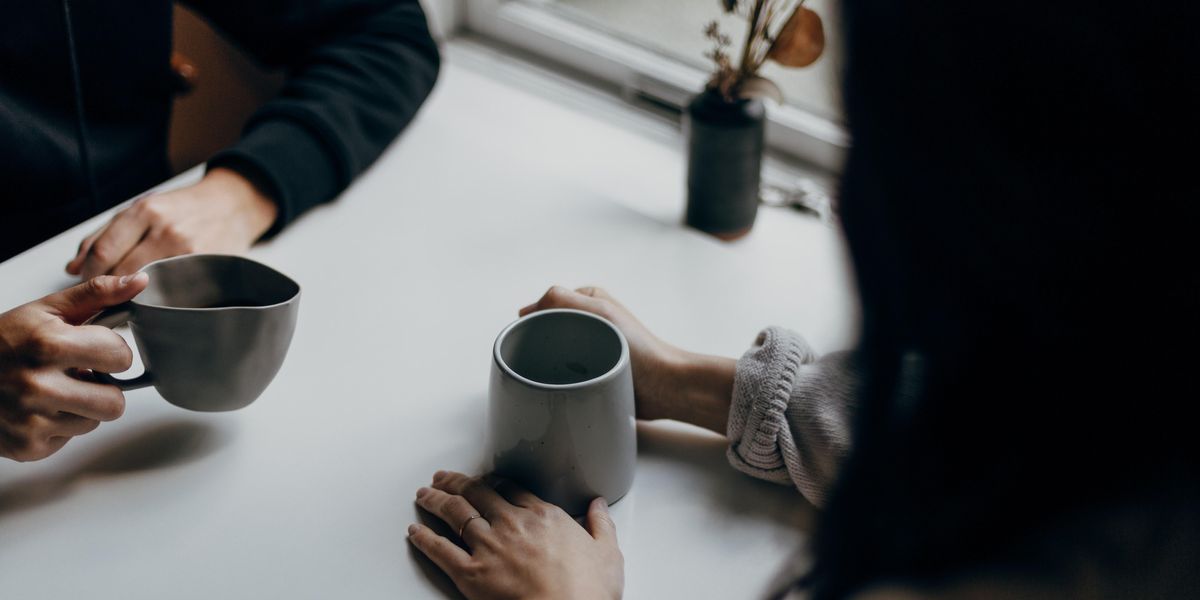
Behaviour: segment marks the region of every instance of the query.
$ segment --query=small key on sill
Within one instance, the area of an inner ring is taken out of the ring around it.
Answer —
[[[760,191],[760,203],[766,206],[777,207],[787,207],[816,216],[825,223],[835,221],[833,198],[812,179],[802,178],[795,181],[793,185],[788,187],[770,184],[764,184]]]

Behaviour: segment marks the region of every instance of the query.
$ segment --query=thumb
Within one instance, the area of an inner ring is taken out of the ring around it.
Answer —
[[[586,528],[593,538],[598,541],[616,544],[616,527],[610,515],[607,502],[603,497],[596,497],[589,506],[586,517]]]
[[[121,277],[113,276],[100,276],[46,297],[41,302],[68,323],[76,324],[85,320],[104,308],[128,301],[144,290],[148,282],[148,275],[142,272]]]

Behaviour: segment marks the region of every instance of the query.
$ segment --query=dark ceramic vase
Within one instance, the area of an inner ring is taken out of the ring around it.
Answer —
[[[716,90],[706,90],[691,101],[686,110],[685,129],[688,140],[688,160],[686,225],[727,240],[739,238],[749,232],[755,220],[759,199],[761,167],[764,145],[765,108],[760,99],[740,99],[729,102]]]

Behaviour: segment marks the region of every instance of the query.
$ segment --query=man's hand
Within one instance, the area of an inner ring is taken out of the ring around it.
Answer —
[[[736,368],[736,360],[687,352],[660,340],[625,307],[600,287],[586,287],[573,290],[554,285],[535,303],[520,309],[520,316],[551,308],[567,308],[585,311],[601,316],[613,323],[625,336],[629,345],[634,382],[637,418],[646,420],[672,419],[695,424],[725,436]]]
[[[223,252],[238,253],[246,250],[266,232],[274,222],[278,211],[276,204],[241,175],[229,169],[218,168],[208,172],[202,181],[191,187],[141,198],[113,218],[108,224],[82,241],[76,257],[65,267],[68,273],[87,279],[104,274],[123,275],[135,272],[147,263],[163,258],[198,252]]]
[[[118,387],[91,382],[89,368],[108,373],[125,371],[132,364],[132,351],[120,336],[107,327],[78,325],[103,308],[130,300],[146,287],[148,275],[140,274],[124,277],[100,277],[0,314],[0,456],[21,461],[37,460],[49,456],[64,446],[71,437],[91,432],[103,421],[115,420],[124,413],[124,396]]]

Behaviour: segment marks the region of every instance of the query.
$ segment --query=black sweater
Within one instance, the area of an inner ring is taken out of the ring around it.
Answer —
[[[42,0],[4,4],[0,23],[0,261],[158,183],[170,174],[166,156],[168,122],[174,82],[169,66],[172,32],[172,2],[165,0]],[[289,76],[281,93],[253,114],[239,142],[210,159],[209,166],[224,165],[246,174],[279,203],[280,215],[272,233],[309,208],[334,197],[381,153],[413,116],[433,86],[439,68],[439,55],[417,0],[276,0],[268,3],[227,0],[187,0],[188,4],[263,65],[286,68]]]

